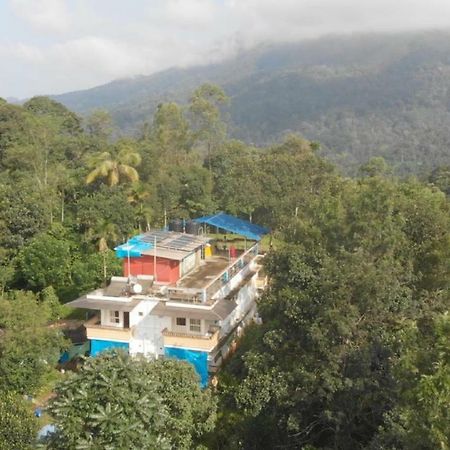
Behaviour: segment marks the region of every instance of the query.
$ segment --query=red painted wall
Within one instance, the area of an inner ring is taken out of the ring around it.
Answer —
[[[175,260],[172,260],[156,257],[157,281],[160,282],[175,283],[179,278],[179,262]],[[154,275],[154,257],[146,255],[141,257],[130,257],[130,269],[131,275]],[[125,277],[129,276],[128,269],[128,258],[123,258],[123,271]]]

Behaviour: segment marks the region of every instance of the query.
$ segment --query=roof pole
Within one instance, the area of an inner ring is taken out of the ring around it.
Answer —
[[[128,272],[128,281],[130,281],[131,277],[131,271],[130,254],[130,245],[128,241],[127,243],[127,254]]]
[[[157,282],[157,271],[156,254],[156,234],[154,237],[154,281]]]

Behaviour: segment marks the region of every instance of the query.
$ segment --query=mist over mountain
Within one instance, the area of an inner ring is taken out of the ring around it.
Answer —
[[[132,133],[139,129],[143,122],[152,120],[152,115],[158,103],[170,101],[186,103],[193,89],[205,82],[219,84],[231,98],[230,106],[224,113],[232,136],[258,145],[278,141],[285,133],[296,132],[321,143],[323,154],[338,163],[349,172],[373,156],[383,156],[399,173],[422,172],[450,162],[450,32],[423,32],[416,33],[333,36],[297,43],[276,44],[261,46],[218,64],[181,69],[175,68],[151,75],[119,80],[92,89],[64,94],[53,97],[75,111],[84,114],[98,108],[108,109],[122,131]]]

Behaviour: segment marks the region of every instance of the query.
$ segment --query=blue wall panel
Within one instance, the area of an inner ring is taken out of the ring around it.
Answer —
[[[195,368],[197,372],[200,377],[201,386],[204,387],[208,384],[208,363],[207,361],[208,353],[204,352],[180,348],[170,347],[164,347],[165,352],[165,356],[187,361],[191,363]]]
[[[129,347],[129,344],[125,342],[121,342],[101,340],[92,339],[91,342],[91,347],[90,356],[95,356],[99,353],[103,351],[115,348],[120,348],[128,351]]]

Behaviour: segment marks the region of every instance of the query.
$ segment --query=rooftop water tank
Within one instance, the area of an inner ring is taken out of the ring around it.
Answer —
[[[201,224],[191,220],[190,220],[186,222],[186,226],[185,229],[186,233],[194,235],[198,235],[200,231],[201,227]]]
[[[169,222],[169,231],[179,232],[183,232],[183,220],[179,219],[175,219]]]

